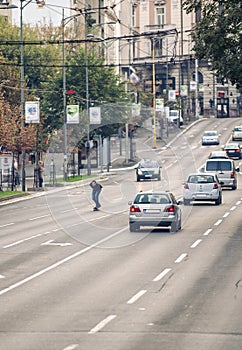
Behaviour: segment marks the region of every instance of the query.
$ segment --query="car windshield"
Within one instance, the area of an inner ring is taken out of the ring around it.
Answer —
[[[168,204],[172,202],[167,194],[160,194],[148,193],[150,194],[145,193],[141,193],[137,195],[134,202],[136,204],[151,204],[155,203],[162,204]]]
[[[235,126],[234,131],[241,131],[242,133],[242,127],[236,127]]]
[[[203,136],[215,136],[218,134],[214,131],[206,131],[208,132],[204,132]]]
[[[207,163],[206,170],[209,171],[231,171],[232,169],[232,163],[229,161],[219,161],[211,162],[213,161],[208,161]]]
[[[140,163],[140,168],[158,168],[158,164],[154,161],[150,161],[148,162],[144,162]]]
[[[225,146],[225,149],[235,149],[239,148],[238,145],[234,144],[229,144]]]
[[[189,175],[188,182],[191,183],[213,183],[214,181],[214,176],[210,175],[191,175],[190,177]]]

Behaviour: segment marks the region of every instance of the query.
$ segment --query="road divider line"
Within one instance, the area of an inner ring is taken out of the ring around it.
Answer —
[[[228,217],[230,213],[228,212],[227,212],[223,215],[223,219],[224,218]]]
[[[4,279],[6,277],[4,275],[0,275],[0,279]]]
[[[214,226],[217,226],[221,224],[223,220],[222,219],[218,219],[220,220],[217,220],[217,222],[215,222]]]
[[[79,345],[80,344],[72,344],[68,346],[63,349],[64,350],[72,350],[76,349]]]
[[[209,235],[212,231],[212,229],[209,229],[205,231],[203,235],[205,236]]]
[[[20,244],[27,241],[34,239],[34,238],[41,237],[50,233],[51,232],[44,232],[46,233],[34,235],[24,239],[20,240],[4,246],[2,248],[4,249],[12,247]]]
[[[103,328],[110,322],[115,318],[116,318],[116,315],[110,315],[107,317],[99,323],[87,333],[90,334],[94,334],[98,332]]]
[[[9,224],[0,225],[0,228],[7,227],[15,224],[13,223],[7,223]]]
[[[241,204],[241,201],[240,200],[236,202],[236,206]]]
[[[175,261],[175,263],[179,263],[187,257],[189,255],[186,253],[184,253],[180,255]]]
[[[51,214],[47,214],[45,215],[32,218],[29,219],[29,221],[32,221],[40,219],[47,217],[51,216],[49,215]]]
[[[127,304],[133,304],[135,302],[144,295],[147,291],[148,290],[142,290],[140,291],[127,301]]]
[[[236,208],[236,206],[232,206],[230,209],[230,211],[234,211]]]
[[[191,246],[191,248],[194,248],[198,246],[202,241],[202,239],[199,239],[195,241]]]
[[[81,250],[80,250],[73,254],[68,256],[64,259],[60,260],[53,264],[45,268],[34,274],[29,276],[26,278],[15,283],[4,289],[0,290],[0,296],[25,284],[36,278],[41,276],[50,271],[53,270],[67,262],[93,249],[111,239],[128,229],[128,225],[122,229],[100,240]]]
[[[152,280],[155,282],[156,282],[162,279],[165,275],[171,271],[171,268],[167,268],[165,269]]]

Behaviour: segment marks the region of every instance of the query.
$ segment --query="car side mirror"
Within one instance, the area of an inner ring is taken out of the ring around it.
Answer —
[[[235,170],[236,172],[240,172],[240,168],[238,166]]]
[[[219,181],[219,183],[221,186],[225,184],[224,183],[223,181]]]
[[[181,200],[178,200],[177,203],[179,205],[181,205],[185,203]]]
[[[201,172],[205,172],[205,167],[203,167],[201,168],[200,169]]]
[[[132,205],[132,201],[130,201],[129,200],[128,205]]]

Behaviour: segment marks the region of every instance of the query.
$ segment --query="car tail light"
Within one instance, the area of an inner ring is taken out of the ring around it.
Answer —
[[[185,189],[189,189],[188,183],[185,183],[184,188]]]
[[[218,185],[215,181],[214,183],[214,187],[212,188],[217,189],[218,189]]]
[[[238,148],[236,151],[236,153],[240,153],[241,152]]]
[[[234,178],[235,176],[233,170],[231,173],[231,178]]]
[[[130,212],[133,213],[137,212],[141,212],[139,207],[137,206],[132,205],[130,208]]]
[[[174,205],[173,205],[166,207],[164,211],[164,212],[173,213],[175,212],[175,208]]]

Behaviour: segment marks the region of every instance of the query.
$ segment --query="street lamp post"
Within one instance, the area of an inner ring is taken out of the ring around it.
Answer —
[[[20,0],[20,66],[21,68],[20,77],[21,105],[21,111],[22,125],[24,128],[25,124],[24,118],[25,116],[25,105],[24,86],[24,73],[25,75],[24,66],[24,55],[23,34],[23,10],[28,4],[32,2],[32,0]],[[22,150],[22,163],[21,167],[22,183],[22,191],[25,192],[26,188],[26,182],[25,165],[25,161],[26,155],[25,150]],[[36,4],[39,6],[44,4],[46,2],[43,0],[36,0]]]
[[[64,122],[63,126],[64,142],[64,156],[63,169],[64,179],[66,182],[67,178],[67,124],[66,105],[66,77],[65,58],[65,51],[64,38],[65,34],[64,31],[65,27],[64,8],[62,10],[62,66],[63,72],[62,70],[63,86],[63,112]]]
[[[87,17],[89,13],[86,10],[85,13],[85,65],[86,85],[86,103],[87,123],[87,145],[86,149],[87,165],[87,175],[91,175],[91,168],[90,149],[90,125],[89,106],[89,76],[88,57],[88,48],[87,44],[88,28],[88,24]]]

